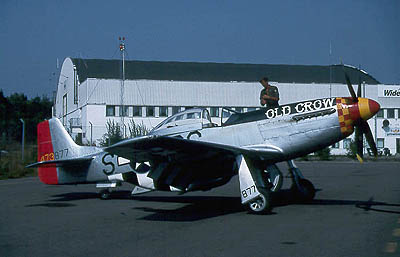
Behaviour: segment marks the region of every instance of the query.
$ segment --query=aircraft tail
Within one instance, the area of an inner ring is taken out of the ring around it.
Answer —
[[[79,148],[80,146],[76,145],[61,123],[56,117],[42,122],[37,125],[38,155],[38,163],[48,162],[53,163],[59,163],[66,159],[77,157]],[[38,165],[38,174],[41,181],[46,184],[59,184],[59,168],[55,165]]]

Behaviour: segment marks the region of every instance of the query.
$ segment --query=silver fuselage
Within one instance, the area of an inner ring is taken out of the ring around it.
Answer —
[[[347,137],[341,131],[337,111],[336,98],[327,98],[284,105],[271,109],[265,109],[236,115],[241,119],[229,125],[229,121],[222,126],[216,126],[205,120],[203,116],[196,119],[187,120],[180,125],[176,123],[171,126],[164,126],[151,131],[150,136],[169,136],[178,137],[189,140],[196,140],[254,150],[263,153],[264,149],[274,148],[282,154],[279,159],[269,160],[273,163],[292,159],[324,148]],[[101,181],[109,181],[109,175],[134,171],[138,164],[103,151],[103,149],[95,147],[73,146],[73,141],[64,142],[65,135],[54,133],[53,139],[54,152],[68,151],[67,159],[79,156],[90,156],[94,159],[83,167],[57,167],[58,179],[58,184],[95,183]],[[268,153],[260,154],[261,159],[268,158]],[[146,180],[145,174],[141,174],[142,180]]]

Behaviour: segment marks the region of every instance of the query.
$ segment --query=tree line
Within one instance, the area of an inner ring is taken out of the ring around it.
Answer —
[[[52,114],[52,101],[48,98],[46,96],[29,99],[23,94],[19,93],[15,93],[7,97],[5,97],[2,90],[0,90],[0,135],[1,139],[0,144],[9,144],[9,142],[16,141],[20,142],[22,138],[22,123],[19,119],[23,119],[25,123],[25,142],[30,143],[36,143],[37,135],[36,128],[37,124],[45,119],[51,118]]]

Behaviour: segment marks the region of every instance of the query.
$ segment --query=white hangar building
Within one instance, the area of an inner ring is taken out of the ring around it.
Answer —
[[[210,112],[213,122],[219,124],[227,118],[226,112],[221,109],[225,107],[241,112],[252,110],[260,107],[259,97],[262,86],[258,81],[267,75],[271,83],[279,88],[280,96],[280,104],[327,97],[350,96],[345,82],[341,65],[325,66],[250,64],[212,63],[137,61],[125,61],[125,80],[122,80],[122,60],[116,60],[66,58],[61,68],[56,97],[53,109],[53,116],[58,117],[72,136],[82,136],[83,143],[99,143],[106,130],[106,121],[113,121],[120,124],[125,137],[129,137],[129,126],[133,120],[136,124],[142,124],[150,130],[167,117],[186,108],[195,107],[206,107]],[[356,90],[359,78],[362,80],[363,96],[378,101],[382,109],[369,123],[379,149],[387,148],[392,154],[400,152],[400,85],[384,85],[365,72],[354,67],[344,66]],[[331,154],[345,154],[350,141],[347,139],[332,147]]]

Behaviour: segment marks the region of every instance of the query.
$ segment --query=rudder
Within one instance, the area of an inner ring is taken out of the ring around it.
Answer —
[[[67,159],[77,155],[77,146],[64,128],[59,120],[55,118],[41,122],[37,126],[38,162],[50,161],[57,160]],[[48,184],[54,185],[59,183],[59,169],[55,166],[50,166],[41,167],[39,166],[38,170],[38,174],[40,179],[43,183]]]

